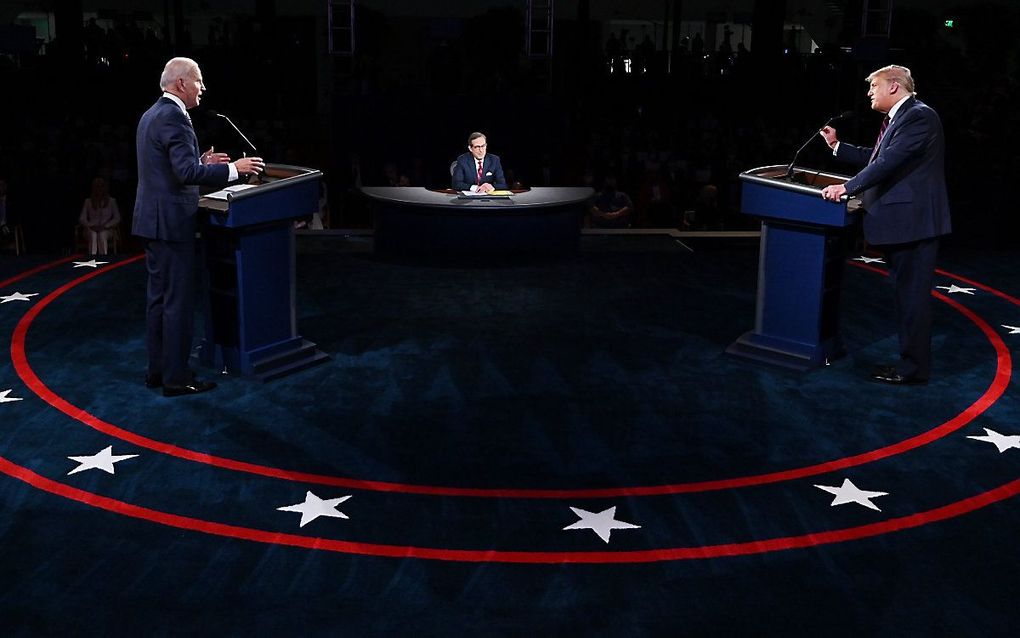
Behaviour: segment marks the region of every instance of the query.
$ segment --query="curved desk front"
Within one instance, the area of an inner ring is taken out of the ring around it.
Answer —
[[[592,189],[585,187],[538,187],[503,198],[466,198],[452,192],[433,191],[417,187],[363,187],[362,192],[373,202],[374,222],[374,245],[377,252],[394,254],[407,253],[553,253],[574,251],[578,247],[583,217],[593,194]]]

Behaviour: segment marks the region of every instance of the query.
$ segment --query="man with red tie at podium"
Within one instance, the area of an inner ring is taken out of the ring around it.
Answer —
[[[140,118],[136,135],[138,178],[136,201],[133,214],[132,233],[144,239],[147,273],[147,337],[148,365],[145,383],[150,388],[162,387],[164,397],[199,393],[215,388],[217,384],[196,379],[188,366],[191,349],[195,286],[196,239],[199,185],[223,186],[240,176],[265,170],[263,160],[257,157],[244,158],[231,163],[226,153],[216,153],[212,148],[201,154],[188,110],[198,105],[205,89],[202,74],[196,62],[187,58],[173,58],[165,66],[159,82],[164,94]]]
[[[855,146],[838,141],[836,130],[826,125],[820,132],[838,159],[864,168],[845,183],[824,188],[821,195],[829,201],[839,201],[843,195],[860,197],[865,239],[870,245],[884,253],[895,292],[895,308],[897,317],[900,357],[896,364],[876,367],[871,375],[874,380],[897,385],[927,383],[931,372],[932,292],[939,237],[951,231],[950,212],[945,180],[944,135],[940,119],[934,110],[916,98],[913,77],[906,67],[891,65],[877,70],[867,77],[872,109],[886,114],[874,147]]]
[[[473,132],[468,139],[468,146],[469,152],[459,156],[454,164],[452,172],[452,189],[460,191],[469,191],[483,194],[502,189],[506,189],[507,185],[499,157],[495,155],[487,153],[487,140],[485,134],[478,132]]]

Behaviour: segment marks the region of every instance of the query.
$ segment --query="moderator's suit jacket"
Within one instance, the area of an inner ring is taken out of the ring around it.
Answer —
[[[136,146],[138,162],[138,185],[132,224],[132,233],[143,238],[171,241],[193,241],[195,237],[199,192],[198,185],[220,186],[228,183],[229,171],[227,164],[202,165],[199,160],[200,152],[195,132],[188,118],[176,103],[162,96],[140,119],[136,135]]]
[[[452,176],[452,188],[456,190],[469,190],[471,185],[477,185],[477,164],[470,152],[460,155],[456,160]],[[507,185],[499,157],[493,154],[486,154],[483,160],[483,174],[482,183],[491,183],[495,189],[506,189]]]
[[[848,194],[860,196],[865,213],[863,221],[865,238],[872,245],[882,245],[906,243],[948,234],[951,230],[949,205],[945,180],[944,155],[944,137],[941,122],[935,111],[914,97],[909,97],[900,107],[883,136],[875,161],[869,164],[873,148],[840,143],[836,155],[839,160],[866,167],[844,185]]]

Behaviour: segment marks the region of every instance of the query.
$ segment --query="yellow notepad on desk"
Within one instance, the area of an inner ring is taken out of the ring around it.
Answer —
[[[511,190],[494,190],[490,192],[489,191],[488,195],[497,196],[509,196],[513,194]]]

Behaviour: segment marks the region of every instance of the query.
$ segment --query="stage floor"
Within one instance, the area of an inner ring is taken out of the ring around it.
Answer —
[[[1020,345],[1020,259],[1016,253],[944,249],[936,285],[935,374],[927,386],[889,387],[869,382],[868,369],[896,355],[890,295],[882,263],[856,255],[847,262],[842,317],[847,357],[805,374],[728,357],[724,349],[753,324],[757,255],[754,241],[694,240],[689,249],[668,236],[585,235],[576,255],[429,260],[379,258],[365,236],[299,236],[298,325],[331,358],[327,363],[267,384],[198,370],[221,384],[214,392],[169,400],[143,386],[145,266],[138,257],[0,258],[0,334],[9,345],[0,372],[0,625],[22,636],[80,627],[84,617],[102,634],[155,626],[157,634],[255,631],[313,635],[449,635],[454,629],[476,635],[878,635],[1004,635],[1016,615],[1020,412],[1013,360]]]

